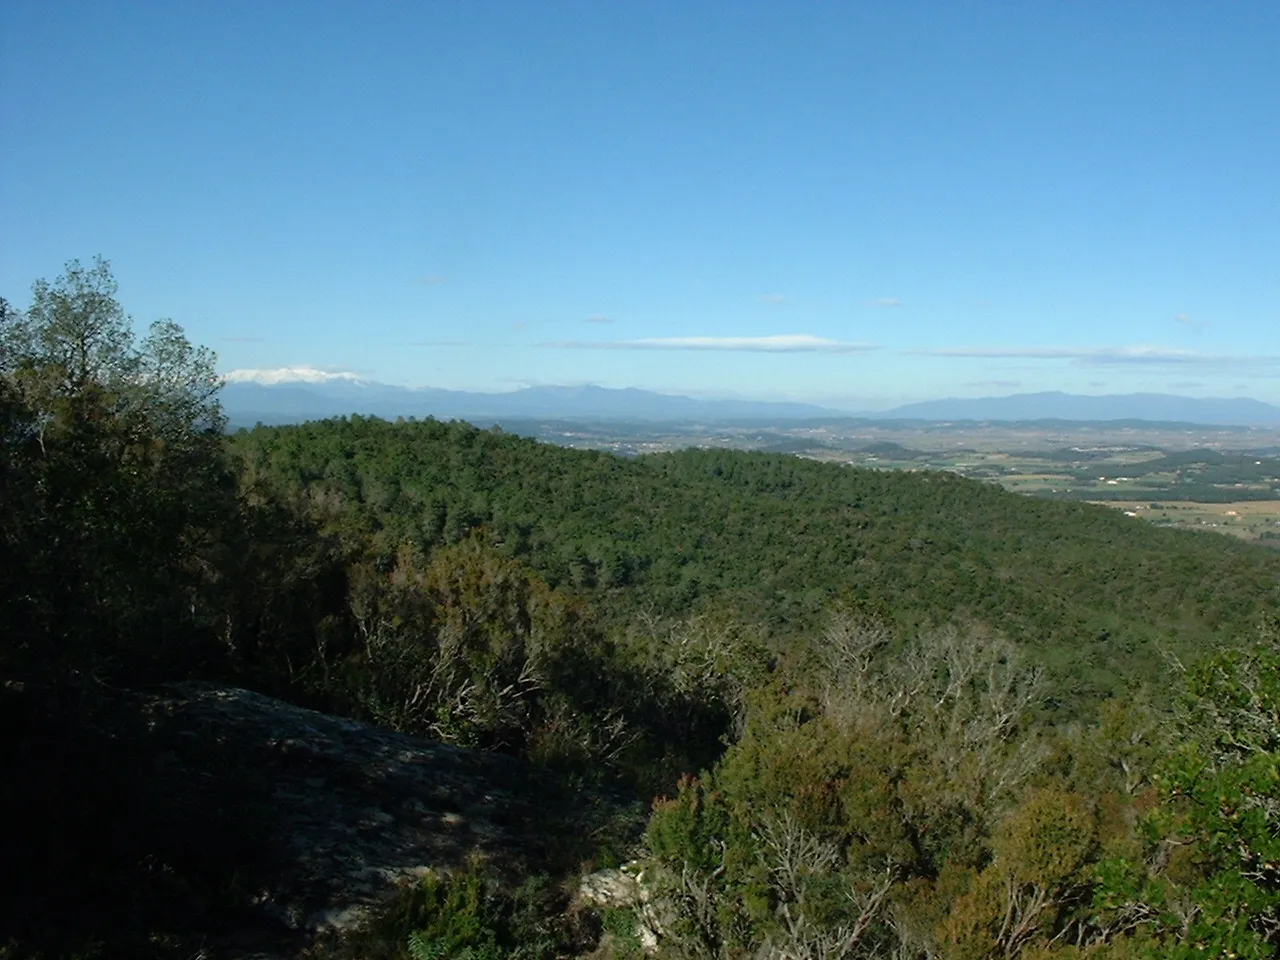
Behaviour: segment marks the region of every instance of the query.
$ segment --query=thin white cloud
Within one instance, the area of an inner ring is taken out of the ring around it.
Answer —
[[[408,346],[448,347],[464,347],[473,345],[470,341],[452,340],[417,340],[419,341],[409,341]]]
[[[412,282],[418,285],[432,286],[444,284],[448,282],[448,278],[438,275],[426,275],[413,278]]]
[[[786,295],[779,293],[767,293],[760,297],[761,301],[775,305],[784,303],[786,300]]]
[[[961,358],[1064,359],[1087,365],[1218,366],[1272,366],[1280,363],[1280,357],[1268,356],[1222,355],[1208,354],[1186,349],[1140,344],[1136,345],[1101,347],[1038,346],[958,346],[905,351],[914,355]]]
[[[973,381],[963,384],[964,386],[972,388],[994,387],[1001,388],[1016,388],[1022,386],[1022,381],[1018,380],[1004,379],[993,379],[989,380]]]
[[[1195,319],[1184,313],[1179,313],[1173,318],[1176,323],[1195,332],[1202,332],[1208,324],[1203,321]]]
[[[903,302],[900,298],[896,297],[885,296],[876,298],[871,301],[871,305],[877,307],[885,307],[894,308],[902,306]]]
[[[786,353],[856,353],[879,349],[875,344],[841,341],[804,334],[787,335],[723,337],[698,336],[690,337],[646,338],[622,341],[561,341],[542,343],[541,347],[561,349],[616,350],[689,350]]]
[[[613,318],[603,314],[594,314],[585,318],[584,322],[594,324],[609,324],[615,322]]]

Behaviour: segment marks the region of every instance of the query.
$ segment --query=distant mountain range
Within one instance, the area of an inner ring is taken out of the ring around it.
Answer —
[[[1074,421],[1137,420],[1239,426],[1280,426],[1280,407],[1248,398],[1193,398],[1175,395],[1151,393],[1091,396],[1054,392],[1043,392],[999,397],[968,399],[944,399],[908,404],[876,416],[889,419],[1004,421],[1056,419]]]
[[[788,420],[849,415],[816,405],[782,402],[698,399],[634,389],[610,389],[593,386],[539,386],[500,394],[391,386],[335,374],[326,379],[285,379],[279,371],[237,371],[230,375],[222,393],[223,406],[234,425],[293,422],[359,413],[383,418],[432,416],[438,419],[580,419],[626,421],[661,421]]]
[[[634,389],[611,389],[592,386],[534,386],[502,394],[393,386],[364,380],[354,375],[298,368],[277,370],[247,370],[228,373],[221,400],[233,426],[286,423],[356,414],[387,418],[406,417],[490,421],[523,420],[687,421],[710,422],[734,420],[769,421],[837,418],[1002,421],[1054,419],[1076,421],[1120,420],[1124,419],[1216,425],[1280,427],[1280,407],[1247,398],[1203,399],[1161,394],[1089,396],[1053,392],[973,399],[944,399],[904,405],[888,411],[854,413],[806,403],[735,400],[707,400]]]

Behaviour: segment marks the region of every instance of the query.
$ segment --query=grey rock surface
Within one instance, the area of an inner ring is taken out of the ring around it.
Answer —
[[[246,822],[253,821],[263,837],[262,862],[252,868],[252,899],[265,920],[306,936],[351,927],[404,883],[432,869],[454,869],[477,857],[502,873],[555,858],[559,822],[535,771],[513,759],[408,736],[312,711],[234,687],[181,685],[146,700],[143,711],[173,770],[244,806]],[[211,762],[211,746],[222,762]]]

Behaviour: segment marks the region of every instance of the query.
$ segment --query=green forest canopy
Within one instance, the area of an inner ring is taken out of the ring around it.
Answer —
[[[912,625],[971,618],[1028,646],[1052,670],[1063,700],[1093,699],[1158,671],[1162,657],[1248,629],[1261,612],[1280,606],[1280,556],[1220,538],[1161,530],[1096,506],[1029,499],[947,473],[889,473],[843,467],[781,455],[695,450],[630,459],[545,445],[462,423],[398,422],[354,418],[242,431],[231,441],[248,474],[321,513],[330,529],[386,561],[406,542],[426,551],[480,529],[506,554],[528,563],[553,585],[595,596],[608,617],[620,618],[645,608],[673,616],[705,611],[766,627],[776,644],[810,633],[834,604],[852,604]]]

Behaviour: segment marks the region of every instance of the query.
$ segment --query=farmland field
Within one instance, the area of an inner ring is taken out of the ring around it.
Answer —
[[[1102,503],[1159,525],[1227,534],[1280,548],[1280,430],[1137,422],[1077,423],[1046,421],[1019,423],[971,422],[915,422],[848,419],[818,422],[697,424],[685,423],[572,423],[553,421],[503,424],[505,429],[564,446],[609,450],[627,456],[687,448],[760,450],[878,470],[948,471],[1027,495]]]
[[[1106,500],[1093,502],[1115,508],[1158,525],[1225,533],[1249,540],[1256,540],[1280,550],[1280,500],[1256,500],[1219,503]]]

